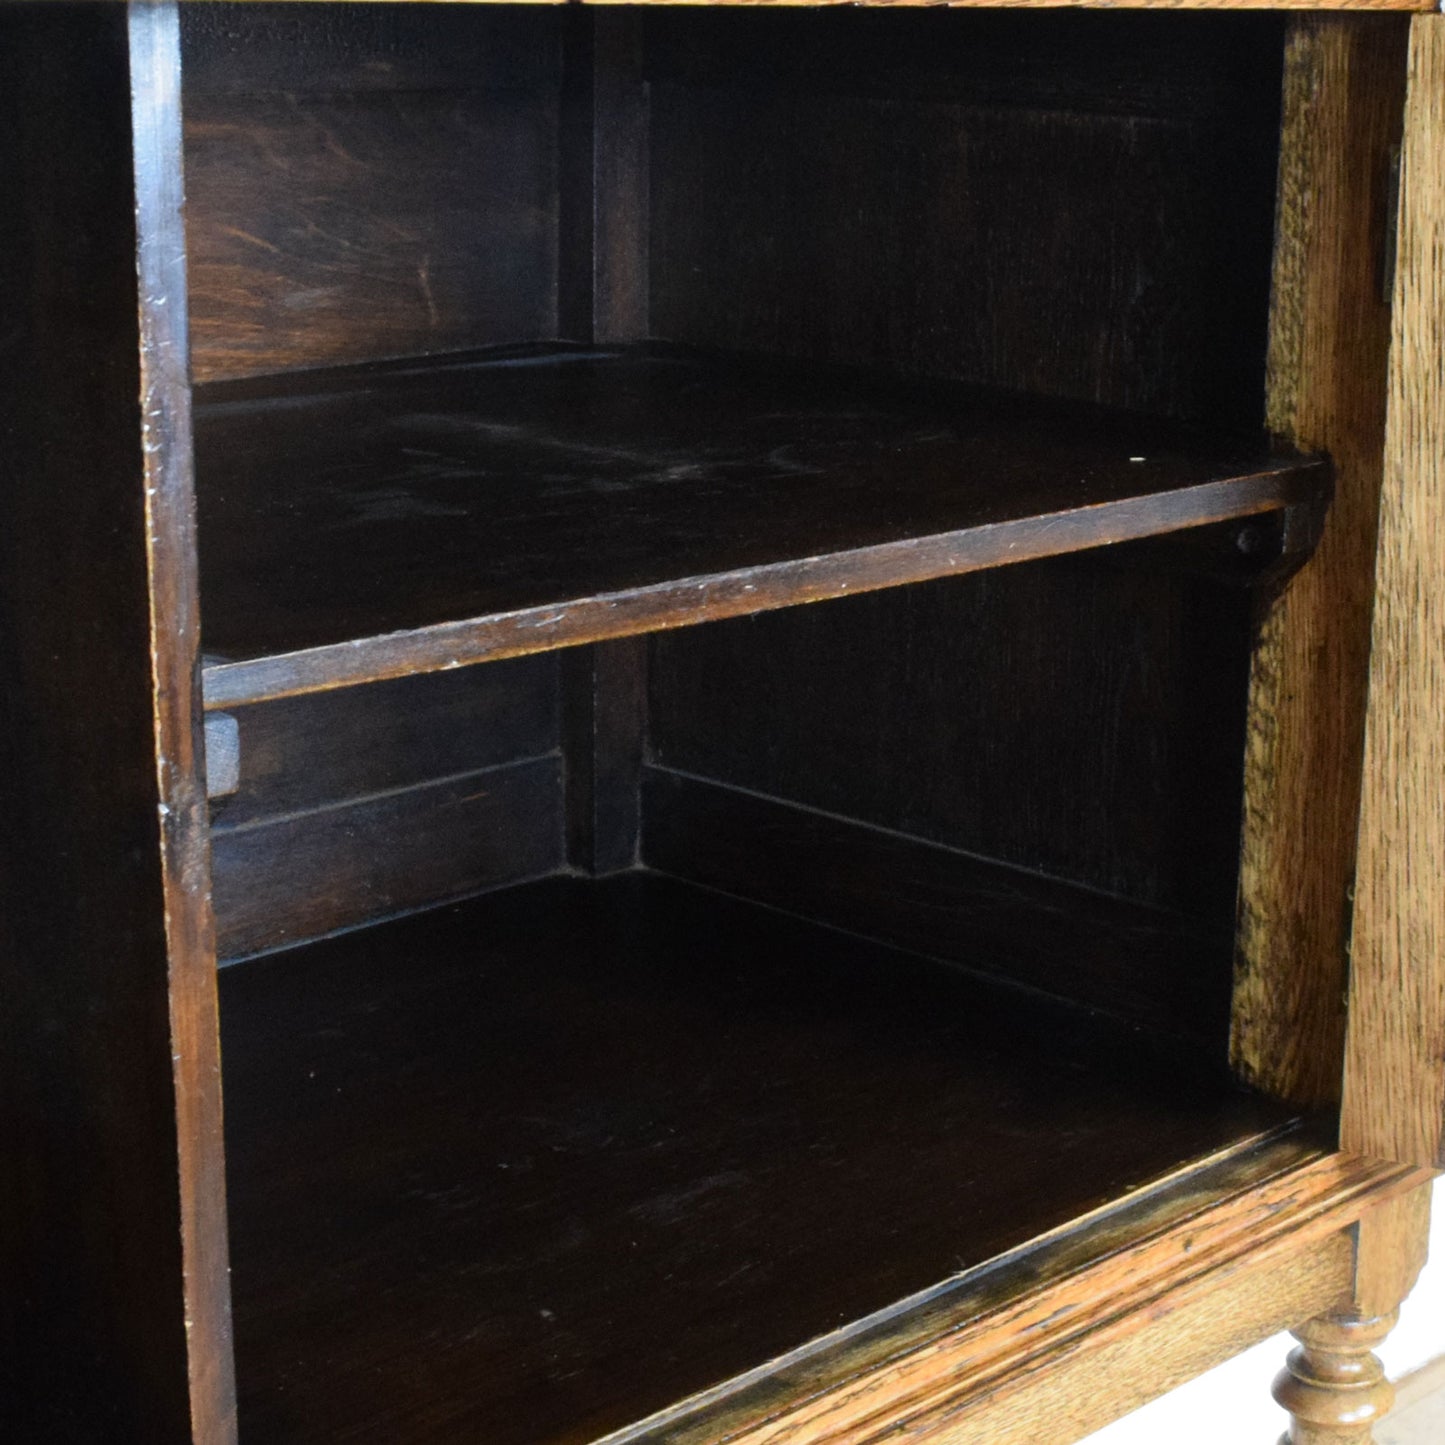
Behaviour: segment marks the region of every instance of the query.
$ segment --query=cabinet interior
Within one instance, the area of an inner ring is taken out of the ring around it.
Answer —
[[[208,5],[183,10],[187,224],[206,703],[239,727],[239,787],[212,804],[237,1363],[243,1433],[260,1440],[463,1440],[539,1445],[595,1439],[813,1350],[1160,1182],[1291,1133],[1292,1111],[1235,1087],[1227,1063],[1247,683],[1256,598],[1294,564],[1329,491],[1327,464],[1271,446],[1262,421],[1283,30],[1276,16]]]

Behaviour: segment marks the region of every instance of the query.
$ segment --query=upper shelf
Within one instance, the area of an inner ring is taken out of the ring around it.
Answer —
[[[1325,460],[1270,453],[1263,440],[1094,407],[823,368],[709,356],[653,346],[602,350],[550,343],[433,362],[368,366],[199,387],[195,414],[203,610],[207,706],[233,705],[830,598],[1238,518],[1321,497],[1330,484]]]

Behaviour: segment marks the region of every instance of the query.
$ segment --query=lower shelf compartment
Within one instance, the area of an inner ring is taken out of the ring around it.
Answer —
[[[1209,1155],[1252,1146],[1288,1121],[1282,1110],[1096,1035],[1087,1014],[1060,1013],[956,970],[651,873],[601,880],[554,878],[225,969],[221,989],[236,1342],[243,1441],[486,1441],[490,1445],[562,1445],[593,1440],[955,1276]]]

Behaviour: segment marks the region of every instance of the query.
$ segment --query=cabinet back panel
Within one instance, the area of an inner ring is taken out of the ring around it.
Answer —
[[[644,851],[649,865],[687,880],[1077,1003],[1177,1041],[1203,1039],[1217,1060],[1230,1002],[1230,931],[1168,910],[1143,908],[1114,896],[833,814],[655,767],[643,769]]]
[[[1248,599],[1205,584],[1069,561],[1039,563],[659,636],[651,658],[651,757],[657,764],[891,829],[1156,906],[1229,919],[1233,907],[1248,641]]]
[[[1167,412],[1258,421],[1261,411],[1282,29],[1272,17],[1238,18],[1074,15],[1007,17],[954,14],[718,14],[657,17],[652,36],[652,319],[654,336],[686,343],[887,366]]]
[[[213,873],[220,955],[240,957],[552,871],[563,864],[563,794],[557,657],[544,656],[267,703],[235,710],[240,729],[241,784],[239,792],[213,806]]]
[[[1101,557],[1038,563],[658,636],[651,642],[649,764],[644,801],[643,860],[676,875],[812,917],[1074,999],[1155,1029],[1222,1040],[1229,1002],[1250,610],[1248,596],[1201,581],[1114,566]]]
[[[394,356],[422,355],[556,335],[560,18],[549,11],[346,6],[318,15],[319,7],[224,5],[185,6],[186,150],[194,376],[200,381]]]

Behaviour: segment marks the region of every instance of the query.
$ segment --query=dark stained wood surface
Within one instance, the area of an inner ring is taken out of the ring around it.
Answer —
[[[911,6],[838,8],[820,13],[782,5],[766,13],[725,5],[691,8],[662,5],[646,13],[648,81],[714,89],[730,85],[755,94],[783,91],[962,102],[982,109],[999,104],[1041,110],[1144,117],[1168,115],[1186,119],[1226,119],[1260,100],[1260,88],[1278,80],[1276,59],[1288,17],[1263,15],[1198,15],[1082,14],[1074,7],[1057,7],[1048,15],[1018,15],[997,7],[950,13]]]
[[[1249,594],[1134,565],[1117,566],[1138,543],[656,636],[651,639],[649,750],[659,765],[1196,918],[1210,931],[1232,932],[1236,889],[1245,693],[1251,610]]]
[[[553,755],[355,798],[235,828],[220,825],[213,831],[214,893],[220,955],[227,960],[293,944],[431,905],[556,872],[565,865],[562,760]]]
[[[668,874],[1046,992],[1165,1035],[1220,1065],[1229,1009],[1233,936],[1226,919],[1209,926],[1185,915],[1150,907],[881,828],[666,770],[648,767],[643,774],[643,862]]]
[[[652,337],[693,345],[877,365],[1212,420],[1259,425],[1276,171],[1281,29],[1280,17],[960,13],[714,9],[650,12]]]
[[[623,6],[601,10],[570,10],[566,35],[559,170],[559,295],[557,336],[571,341],[613,343],[641,341],[648,337],[649,99],[642,72],[644,17],[635,9]]]
[[[563,864],[561,717],[558,656],[544,656],[265,703],[207,717],[234,717],[240,732],[240,777],[237,792],[213,805],[213,892],[223,959],[289,944],[555,870]]]
[[[528,12],[487,7],[444,9],[208,5],[186,6],[186,154],[194,374],[198,380],[522,341],[556,334],[560,16],[544,7]]]
[[[564,746],[566,762],[568,861],[581,872],[600,876],[634,867],[638,860],[640,821],[640,788],[647,724],[647,639],[630,637],[562,653],[564,689]]]
[[[1329,485],[1324,462],[1269,454],[1262,440],[1072,403],[859,376],[851,371],[712,359],[666,349],[526,348],[434,365],[363,368],[204,387],[197,415],[205,646],[228,661],[207,669],[207,705],[218,706],[696,622],[1049,555],[1263,511],[1318,494]]]
[[[1259,10],[1295,10],[1320,8],[1317,0],[1068,0],[1069,4],[1083,10],[1117,9],[1179,12],[1205,9],[1235,12]],[[970,9],[976,7],[992,9],[999,8],[1035,12],[1059,8],[1059,0],[989,0],[903,0],[910,6]],[[1346,11],[1420,11],[1430,9],[1429,0],[1335,0],[1335,8]],[[870,8],[897,5],[900,0],[800,0],[801,5],[814,9],[845,6],[854,3]],[[738,5],[761,9],[777,9],[790,4],[792,0],[737,0]],[[640,4],[657,7],[686,4],[689,0],[636,0]],[[585,5],[607,5],[616,0],[578,0]]]
[[[401,92],[519,89],[544,89],[558,82],[562,17],[554,8],[499,5],[318,4],[305,10],[289,0],[209,0],[181,6],[183,71],[186,96],[359,94],[370,91]]]
[[[236,1433],[216,975],[216,932],[211,896],[204,715],[201,692],[200,613],[189,334],[188,260],[181,101],[180,5],[173,0],[127,5],[135,209],[142,478],[149,602],[149,644],[159,857],[164,894],[165,966],[180,1203],[184,1315],[192,1439],[230,1445]],[[86,590],[92,608],[109,605]]]
[[[557,752],[560,740],[559,658],[541,657],[497,664],[490,667],[392,680],[367,687],[281,700],[234,710],[240,733],[239,791],[214,809],[214,821],[224,829],[251,825],[384,792],[397,792],[439,780]]]
[[[601,882],[550,880],[225,970],[221,984],[242,1434],[261,1441],[487,1441],[489,1445],[576,1445],[929,1286],[1177,1167],[1281,1121],[1275,1109],[1135,1058],[1073,1010],[1050,1011],[933,964],[665,879],[635,874]]]
[[[0,356],[0,431],[6,439],[0,499],[0,1202],[0,1438],[63,1445],[226,1445],[233,1437],[214,982],[205,894],[205,797],[200,765],[184,318],[174,5],[0,5],[0,272],[4,272]]]

